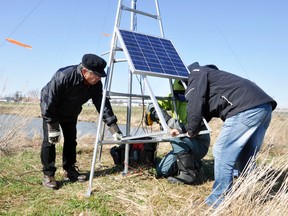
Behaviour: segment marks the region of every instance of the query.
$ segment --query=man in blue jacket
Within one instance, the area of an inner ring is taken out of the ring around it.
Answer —
[[[221,118],[224,123],[220,134],[216,142],[213,147],[214,165],[214,176],[215,180],[212,193],[206,198],[205,202],[210,206],[217,207],[223,199],[226,192],[231,188],[233,179],[233,168],[236,162],[238,169],[241,173],[249,161],[254,162],[254,158],[260,149],[267,129],[271,120],[271,114],[278,104],[273,99],[254,83],[231,73],[220,70],[214,65],[200,66],[198,61],[188,66],[190,73],[188,80],[188,84],[185,95],[188,102],[187,109],[187,121],[186,130],[189,137],[195,137],[201,129],[201,125],[203,117],[209,122],[214,117]],[[173,130],[170,135],[176,135],[180,132]]]
[[[161,159],[160,163],[156,167],[157,178],[166,177],[170,183],[175,183],[194,184],[201,181],[201,175],[203,174],[202,161],[201,161],[208,152],[210,141],[210,134],[202,134],[192,138],[186,137],[170,139],[172,150]],[[187,122],[187,102],[184,96],[185,88],[180,80],[175,80],[173,84],[173,93],[176,105],[177,114],[178,116],[175,115],[172,99],[164,100],[157,100],[161,110],[164,118],[167,124],[170,129],[176,129],[181,132]],[[152,102],[148,107],[148,112],[145,118],[146,125],[152,125],[154,121],[161,124]],[[207,129],[203,122],[202,130],[207,130]],[[172,117],[166,112],[172,110]],[[169,97],[173,96],[169,93]]]
[[[106,61],[97,55],[91,54],[84,54],[81,64],[64,67],[58,70],[47,84],[41,91],[41,100],[40,104],[43,121],[43,139],[41,151],[41,159],[44,174],[43,185],[48,188],[55,189],[58,187],[57,183],[54,177],[56,170],[55,164],[56,154],[55,144],[59,142],[60,136],[60,125],[61,127],[64,139],[62,159],[65,179],[73,181],[86,181],[86,176],[78,172],[76,168],[76,148],[77,144],[76,140],[77,132],[76,126],[78,116],[82,109],[82,105],[91,98],[99,114],[101,108],[103,87],[101,78],[106,76],[104,69],[106,66]],[[117,124],[117,118],[114,114],[110,102],[106,98],[103,116],[103,120],[107,125],[110,131],[115,139],[122,139],[122,134]]]

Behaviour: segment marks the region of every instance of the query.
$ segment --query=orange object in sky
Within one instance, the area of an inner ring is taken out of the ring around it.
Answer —
[[[32,49],[32,46],[25,44],[10,38],[6,38],[7,41],[15,44],[29,49]]]
[[[101,32],[103,33],[100,33],[104,36],[109,37],[111,34]]]

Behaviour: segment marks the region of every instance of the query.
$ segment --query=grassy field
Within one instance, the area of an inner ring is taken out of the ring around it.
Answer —
[[[204,159],[205,181],[197,185],[173,185],[168,183],[166,179],[156,179],[154,175],[156,170],[152,167],[141,167],[131,168],[126,176],[122,177],[122,167],[115,167],[109,152],[112,145],[104,145],[101,163],[96,163],[95,176],[93,180],[93,194],[87,198],[88,182],[80,183],[63,182],[61,163],[62,143],[57,146],[57,168],[56,177],[61,187],[57,190],[48,190],[42,186],[42,177],[40,157],[41,134],[36,133],[32,139],[27,137],[22,129],[32,117],[40,117],[39,104],[0,104],[0,114],[25,116],[25,118],[20,118],[1,134],[0,143],[0,215],[148,215],[258,215],[288,215],[288,180],[287,176],[288,168],[288,114],[274,112],[272,121],[266,135],[261,153],[258,158],[258,169],[246,176],[235,179],[233,189],[224,202],[215,210],[209,208],[202,203],[211,190],[213,183],[213,166],[212,147]],[[79,169],[88,176],[90,171],[95,139],[95,136],[83,136],[78,141],[77,156]],[[94,108],[86,106],[78,120],[91,121],[97,121],[97,115]],[[142,127],[143,108],[137,107],[132,113],[132,127]],[[221,128],[221,121],[214,120],[209,124],[212,129],[212,146]],[[157,160],[161,159],[171,148],[169,143],[160,143],[157,152]],[[125,124],[126,112],[123,107],[115,107],[114,110],[121,124]],[[0,132],[8,123],[0,122]],[[157,130],[155,125],[151,130]]]

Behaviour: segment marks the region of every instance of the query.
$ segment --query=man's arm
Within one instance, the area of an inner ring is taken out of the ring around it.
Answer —
[[[189,83],[187,89],[185,93],[185,96],[188,102],[187,107],[187,125],[185,126],[186,132],[187,130],[189,137],[193,137],[197,135],[201,129],[203,116],[203,110],[205,106],[206,97],[207,91],[207,75],[208,74],[203,71],[195,72],[193,71],[191,75],[190,73],[189,79]]]
[[[44,120],[48,123],[58,122],[59,119],[58,114],[58,107],[60,103],[60,101],[62,85],[61,81],[58,75],[60,74],[56,73],[54,75],[48,84],[42,89],[41,96],[41,113]]]
[[[55,73],[54,75],[48,84],[42,89],[41,96],[41,111],[42,117],[47,123],[48,135],[48,139],[50,143],[55,144],[59,142],[61,133],[60,131],[58,113],[58,107],[60,103],[60,96],[58,96],[62,93],[60,91],[62,83],[59,80],[58,73]]]
[[[117,124],[118,119],[117,118],[113,111],[109,98],[106,97],[105,102],[103,113],[103,120],[107,125],[109,127],[108,129],[113,136],[115,140],[118,140],[122,139],[123,135],[118,125]],[[97,93],[92,98],[92,100],[98,112],[99,113],[100,113],[101,105],[103,97],[102,83],[100,81],[99,84],[97,83],[95,92]]]

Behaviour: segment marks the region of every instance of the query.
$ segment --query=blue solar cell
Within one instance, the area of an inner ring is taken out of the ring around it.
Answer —
[[[172,78],[187,79],[189,73],[171,41],[167,39],[156,37],[134,32],[125,30],[119,29],[119,36],[123,41],[122,47],[124,48],[125,54],[129,56],[128,59],[130,58],[132,66],[135,70],[131,72],[135,73]]]

